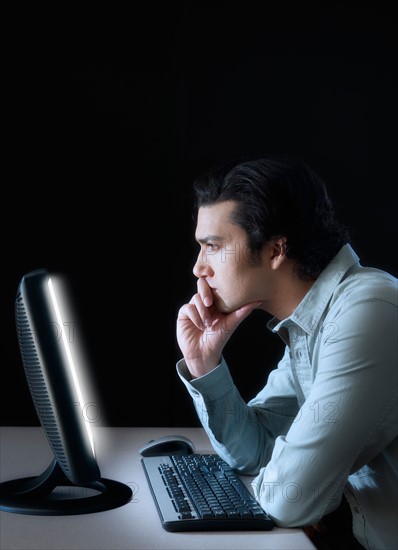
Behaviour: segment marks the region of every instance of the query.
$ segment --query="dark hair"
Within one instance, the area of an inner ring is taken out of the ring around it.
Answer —
[[[274,238],[286,237],[286,256],[296,261],[296,271],[301,280],[315,279],[337,253],[342,246],[350,240],[347,228],[337,220],[323,180],[305,163],[296,159],[279,156],[269,156],[259,159],[220,165],[196,179],[194,186],[196,212],[201,206],[208,206],[225,201],[235,201],[237,206],[233,214],[233,222],[244,229],[248,238],[248,246],[255,261],[264,244]]]

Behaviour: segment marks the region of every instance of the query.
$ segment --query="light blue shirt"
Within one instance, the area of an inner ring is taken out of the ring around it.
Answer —
[[[346,244],[323,271],[291,316],[281,321],[274,318],[268,324],[269,329],[280,336],[286,345],[284,354],[276,369],[270,372],[266,386],[248,403],[244,402],[235,386],[224,358],[218,367],[202,377],[192,379],[183,359],[177,363],[177,371],[192,397],[198,416],[210,439],[215,451],[241,473],[254,475],[253,488],[258,501],[280,527],[292,527],[309,525],[319,522],[323,516],[337,508],[344,493],[352,509],[354,535],[364,547],[374,550],[398,548],[398,414],[397,410],[398,394],[397,360],[398,342],[397,278],[376,268],[363,267],[351,246]]]

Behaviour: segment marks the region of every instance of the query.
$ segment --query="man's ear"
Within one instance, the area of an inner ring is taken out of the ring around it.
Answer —
[[[271,240],[270,247],[270,265],[272,270],[277,270],[286,259],[286,244],[287,238],[283,237]]]

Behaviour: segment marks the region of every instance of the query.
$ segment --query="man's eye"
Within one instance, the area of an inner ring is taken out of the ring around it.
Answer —
[[[218,245],[211,243],[206,243],[205,248],[207,252],[214,252],[218,250]]]

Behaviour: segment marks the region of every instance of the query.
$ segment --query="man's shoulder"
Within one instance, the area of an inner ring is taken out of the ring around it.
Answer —
[[[398,279],[391,274],[383,270],[374,267],[364,266],[357,264],[350,268],[337,286],[334,293],[334,300],[339,299],[344,299],[353,302],[375,300],[380,300],[388,302],[394,305],[398,304]]]

